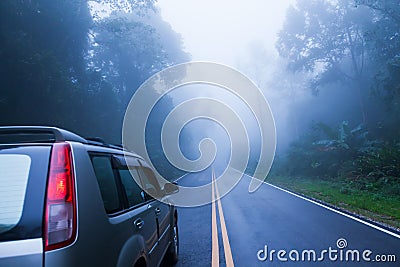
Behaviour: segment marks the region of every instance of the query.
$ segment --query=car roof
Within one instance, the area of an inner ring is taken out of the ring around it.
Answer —
[[[70,131],[56,127],[48,126],[0,126],[0,143],[4,142],[5,138],[12,136],[9,142],[18,143],[39,143],[70,142],[76,142],[81,143],[87,145],[90,150],[95,150],[101,152],[109,152],[129,154],[142,159],[143,158],[131,151],[126,151],[122,145],[117,145],[109,144],[100,138],[84,138]]]

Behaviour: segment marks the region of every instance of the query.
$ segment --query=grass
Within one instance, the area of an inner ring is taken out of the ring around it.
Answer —
[[[322,201],[335,206],[341,209],[349,211],[395,228],[398,230],[400,229],[400,195],[386,195],[380,192],[371,192],[364,190],[358,190],[349,186],[345,181],[341,180],[336,181],[330,180],[325,180],[310,178],[291,177],[277,176],[275,175],[267,178],[267,182],[268,182],[300,194]]]

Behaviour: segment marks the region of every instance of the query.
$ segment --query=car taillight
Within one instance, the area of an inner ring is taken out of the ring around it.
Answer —
[[[47,251],[63,247],[69,245],[74,241],[76,233],[76,206],[72,157],[70,144],[66,143],[54,143],[52,151],[47,188],[46,210],[44,224],[45,251]]]

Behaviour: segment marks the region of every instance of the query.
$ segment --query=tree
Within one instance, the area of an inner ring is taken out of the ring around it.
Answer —
[[[374,10],[375,10],[384,15],[384,17],[388,17],[392,20],[397,22],[397,24],[400,24],[400,12],[399,14],[400,6],[400,2],[397,0],[356,0],[355,3],[357,5],[361,5],[366,6]]]
[[[76,0],[65,1],[41,0],[0,0],[0,125],[52,125],[66,128],[86,136],[99,136],[110,142],[120,142],[122,120],[127,103],[137,87],[153,73],[169,65],[183,60],[187,55],[181,51],[179,37],[162,20],[160,14],[155,11],[154,0],[129,0],[123,1],[100,0],[96,1]],[[98,13],[102,5],[113,15],[101,17]],[[162,27],[154,27],[148,22],[147,14]],[[164,41],[160,39],[161,33],[170,37]],[[93,9],[93,3],[98,3],[97,9]]]
[[[0,124],[40,124],[61,125],[61,121],[65,121],[64,127],[75,128],[72,118],[77,117],[70,105],[80,98],[79,84],[84,78],[85,63],[84,55],[87,50],[87,31],[91,21],[91,17],[86,1],[81,0],[67,1],[36,0],[28,1],[20,0],[16,1],[0,1],[0,87],[1,92],[0,111],[2,115],[0,119]]]
[[[155,10],[155,4],[158,0],[117,0],[119,1],[111,0],[92,0],[87,2],[91,7],[96,6],[98,7],[94,10],[92,8],[92,13],[95,20],[101,19],[103,15],[111,12],[115,12],[122,11],[128,13],[136,13],[141,15],[145,15],[150,10]]]
[[[115,8],[110,14],[103,17],[94,18],[93,27],[89,30],[90,46],[87,59],[89,72],[93,78],[89,87],[92,93],[100,97],[108,95],[112,104],[105,103],[108,113],[102,117],[100,125],[104,125],[108,121],[117,122],[112,129],[113,135],[111,139],[115,142],[120,142],[121,136],[120,132],[126,107],[132,96],[140,85],[153,74],[170,65],[189,60],[188,55],[182,51],[182,44],[180,36],[173,31],[169,24],[162,20],[160,13],[155,9],[146,9],[145,15],[119,8]],[[162,102],[160,110],[147,126],[153,130],[148,132],[149,150],[158,154],[161,148],[159,142],[159,136],[163,112],[172,109],[172,100],[168,98]],[[93,110],[103,109],[98,104],[93,102]],[[163,159],[159,163],[165,167]]]
[[[121,101],[121,105],[125,107],[130,98],[139,85],[156,72],[167,66],[180,62],[186,61],[188,58],[187,54],[182,52],[180,37],[175,34],[160,17],[160,13],[151,11],[146,17],[141,17],[134,14],[120,11],[112,14],[108,17],[95,22],[94,26],[91,31],[92,45],[91,44],[92,54],[88,59],[91,70],[102,72],[102,78],[113,86],[113,90],[118,94]],[[160,34],[165,37],[161,39]]]
[[[400,108],[400,23],[400,1],[396,0],[376,0],[372,1],[358,0],[355,2],[360,6],[366,6],[374,11],[374,18],[375,22],[371,28],[365,33],[368,43],[368,47],[369,57],[375,66],[379,66],[376,73],[373,85],[377,92],[384,95],[386,102],[390,108],[398,112]]]
[[[289,68],[293,71],[305,70],[313,73],[314,77],[310,85],[314,92],[318,92],[319,88],[330,83],[340,82],[354,88],[359,91],[359,102],[364,124],[367,119],[365,103],[363,96],[366,85],[366,41],[364,33],[370,26],[372,22],[372,14],[369,8],[358,8],[349,0],[298,0],[296,5],[288,9],[286,21],[278,39],[276,46],[280,55],[289,60]]]

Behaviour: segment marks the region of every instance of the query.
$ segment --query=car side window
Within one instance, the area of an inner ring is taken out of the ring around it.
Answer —
[[[92,156],[92,162],[93,166],[100,189],[105,209],[108,214],[117,212],[123,209],[122,207],[118,192],[116,181],[110,157],[108,156]]]
[[[142,183],[147,192],[151,194],[153,196],[161,196],[161,188],[152,170],[146,167],[140,167],[138,170],[139,173],[142,181]],[[147,200],[152,199],[152,197],[146,194],[146,196]]]
[[[132,174],[134,175],[136,179],[139,179],[137,172],[133,168],[130,172],[128,169],[118,169],[118,170],[124,190],[125,191],[128,202],[129,207],[130,207],[143,203],[145,200],[145,195],[143,191],[132,176]]]

